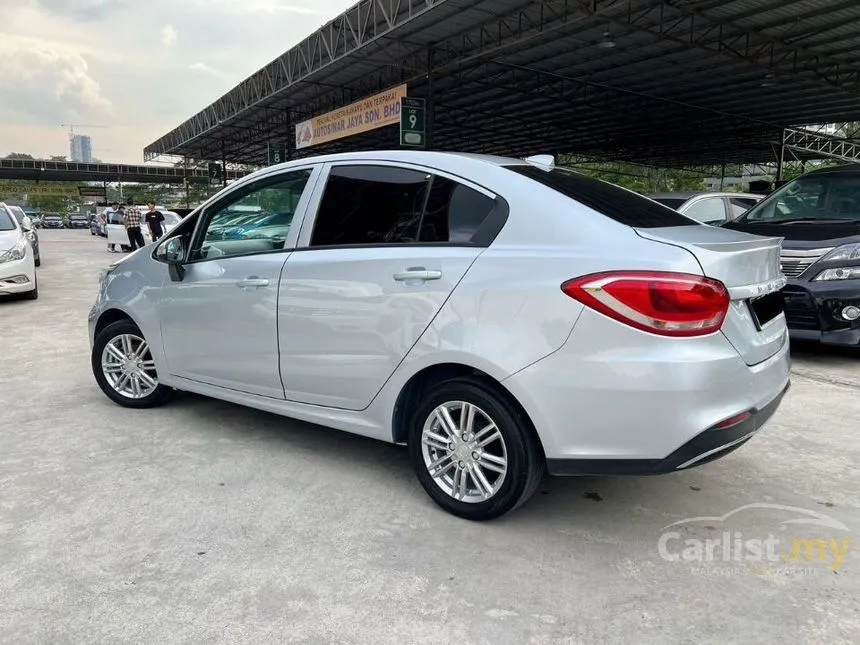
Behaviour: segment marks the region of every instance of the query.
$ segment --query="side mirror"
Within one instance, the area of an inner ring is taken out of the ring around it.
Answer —
[[[169,239],[159,245],[155,253],[155,257],[168,265],[168,271],[172,281],[182,281],[185,272],[183,265],[186,259],[186,248],[184,236],[176,236]]]

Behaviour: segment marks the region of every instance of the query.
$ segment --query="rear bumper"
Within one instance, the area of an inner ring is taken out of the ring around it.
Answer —
[[[786,321],[792,339],[819,342],[824,344],[852,346],[860,344],[860,319],[853,321],[846,321],[840,315],[842,308],[851,305],[860,307],[860,280],[848,280],[844,281],[812,282],[792,282],[783,289]]]
[[[549,463],[574,472],[603,472],[607,469],[583,465],[584,461],[597,461],[596,466],[624,460],[627,470],[653,469],[656,464],[699,450],[710,450],[707,431],[718,424],[744,412],[763,411],[784,392],[789,381],[790,363],[788,336],[784,334],[781,348],[771,357],[755,365],[747,365],[723,334],[683,339],[662,338],[640,332],[585,309],[564,347],[502,381],[524,408],[535,426]],[[756,422],[760,426],[767,416],[761,413]],[[561,467],[561,461],[572,462],[571,468]]]
[[[774,414],[790,385],[786,385],[785,389],[772,400],[760,409],[751,411],[751,415],[747,419],[728,428],[712,428],[704,431],[663,459],[598,460],[590,459],[547,459],[547,468],[550,474],[560,476],[650,475],[665,474],[698,466],[714,461],[730,453],[742,445],[761,429],[768,419]]]

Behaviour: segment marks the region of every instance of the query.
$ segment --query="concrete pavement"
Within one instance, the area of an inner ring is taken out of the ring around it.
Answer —
[[[88,231],[41,231],[40,298],[34,302],[0,302],[0,643],[377,643],[514,643],[860,643],[860,408],[859,354],[806,348],[797,353],[792,389],[764,433],[725,459],[681,474],[647,478],[547,479],[533,501],[499,521],[477,525],[451,517],[433,505],[413,477],[403,449],[188,394],[157,410],[133,411],[115,406],[99,391],[90,373],[86,323],[99,269],[114,258]],[[695,560],[697,548],[727,532],[746,540],[777,539],[778,561],[724,558],[723,546],[712,547],[710,561]],[[808,559],[804,539],[824,540],[823,558],[814,546]],[[703,516],[711,518],[665,528],[672,523]],[[692,561],[672,560],[684,547]],[[844,556],[836,567],[829,545]],[[720,521],[729,511],[756,504]],[[797,517],[813,523],[783,523]]]

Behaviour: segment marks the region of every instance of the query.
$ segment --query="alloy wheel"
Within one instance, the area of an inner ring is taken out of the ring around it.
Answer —
[[[122,334],[113,338],[106,344],[102,353],[101,362],[103,375],[113,390],[124,397],[131,399],[142,399],[152,394],[159,385],[154,362],[147,341],[141,337],[133,334]]]
[[[421,447],[424,464],[434,483],[450,497],[460,502],[473,503],[486,502],[498,492],[505,480],[508,469],[508,456],[504,438],[492,418],[478,406],[464,401],[450,401],[437,406],[424,422],[421,438]]]

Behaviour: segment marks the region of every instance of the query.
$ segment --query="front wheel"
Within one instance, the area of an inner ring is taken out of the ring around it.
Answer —
[[[96,381],[104,393],[113,401],[122,406],[132,408],[149,408],[164,404],[170,397],[173,390],[159,382],[154,360],[148,343],[136,325],[131,320],[121,320],[109,325],[99,332],[95,339],[91,357],[92,368]]]
[[[541,447],[528,420],[506,397],[476,378],[463,377],[441,383],[427,393],[416,411],[409,429],[409,458],[424,489],[437,504],[452,514],[471,520],[486,520],[498,517],[518,507],[533,495],[543,475],[545,463]]]
[[[38,286],[38,282],[36,277],[34,274],[34,286],[32,290],[24,293],[24,299],[29,300],[37,300],[39,295]]]

